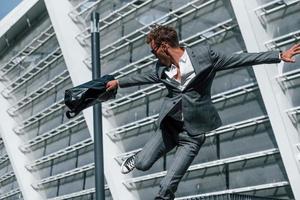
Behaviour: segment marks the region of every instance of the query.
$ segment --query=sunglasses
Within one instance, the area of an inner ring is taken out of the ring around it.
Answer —
[[[151,49],[151,53],[154,54],[156,54],[157,50],[160,48],[160,44],[159,46],[155,47],[157,48]]]

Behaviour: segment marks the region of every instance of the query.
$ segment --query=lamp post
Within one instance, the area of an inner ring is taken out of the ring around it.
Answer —
[[[93,116],[94,138],[94,146],[95,178],[95,190],[96,200],[104,200],[105,198],[104,184],[103,149],[102,116],[102,112],[101,103],[93,105]],[[99,78],[101,75],[100,51],[100,44],[99,21],[99,13],[93,12],[91,15],[91,33],[92,67],[92,76],[93,80]]]

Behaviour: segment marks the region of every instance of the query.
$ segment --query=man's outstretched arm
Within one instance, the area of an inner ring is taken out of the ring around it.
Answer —
[[[285,62],[295,62],[294,56],[298,54],[300,54],[300,44],[295,45],[289,49],[281,53],[278,51],[270,51],[258,53],[246,53],[227,55],[224,53],[211,49],[209,50],[210,56],[211,59],[214,64],[214,66],[213,66],[216,71],[229,69],[236,68],[244,66],[247,66],[260,64],[279,63],[281,60]]]
[[[155,71],[153,71],[151,72],[142,74],[138,74],[132,75],[128,77],[124,77],[117,80],[115,80],[109,81],[106,85],[107,90],[110,90],[115,89],[119,87],[123,88],[124,87],[128,87],[140,85],[155,83],[159,83],[160,82],[158,77]]]

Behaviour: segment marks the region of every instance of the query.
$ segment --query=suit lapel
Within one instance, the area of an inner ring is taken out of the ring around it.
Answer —
[[[189,48],[186,48],[186,50],[190,59],[191,62],[194,69],[195,74],[197,75],[199,72],[200,71],[199,66],[199,60],[197,56],[194,51]]]
[[[207,55],[207,51],[206,48],[200,47],[196,50],[194,51],[189,48],[187,48],[187,51],[194,69],[195,75],[195,76],[187,85],[184,90],[184,91],[188,89],[195,81],[197,78],[200,82],[199,77],[202,73],[203,75],[204,70],[207,69],[208,69],[209,61],[206,59],[210,59],[203,55]],[[210,71],[209,73],[211,73]],[[202,55],[204,56],[201,56]]]
[[[158,77],[161,79],[162,79],[166,78],[163,76],[165,76],[164,72],[166,69],[166,67],[161,65],[158,65],[157,70]]]
[[[200,66],[198,57],[197,56],[194,51],[189,48],[186,48],[186,50],[190,59],[190,60],[192,64],[193,69],[194,67],[195,76],[186,86],[183,91],[184,91],[189,88],[189,86],[193,83],[200,71],[200,67],[198,66]]]
[[[163,65],[162,65],[159,63],[157,63],[157,74],[158,76],[161,80],[162,81],[171,86],[175,88],[176,89],[178,87],[179,83],[172,79],[167,80],[167,76],[165,72],[166,69],[167,71],[167,67]]]

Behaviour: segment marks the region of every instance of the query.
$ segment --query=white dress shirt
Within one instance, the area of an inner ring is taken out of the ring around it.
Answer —
[[[179,67],[181,75],[181,80],[177,80],[173,77],[177,74],[177,70],[178,70],[176,66],[172,64],[169,69],[165,72],[167,76],[167,80],[171,81],[172,79],[178,82],[179,83],[178,88],[182,91],[191,80],[191,79],[195,77],[195,74],[194,69],[191,62],[186,50],[184,50],[184,53],[179,60]],[[182,121],[184,120],[184,116],[183,115],[181,101],[170,111],[170,112],[168,115],[177,120]]]
[[[186,86],[191,80],[191,79],[195,77],[195,74],[194,69],[191,62],[186,50],[184,50],[184,52],[180,59],[179,60],[179,67],[181,75],[181,80],[177,80],[173,77],[177,74],[177,68],[173,63],[170,67],[165,73],[167,74],[169,80],[172,79],[181,84],[178,86],[180,90],[183,90]]]

